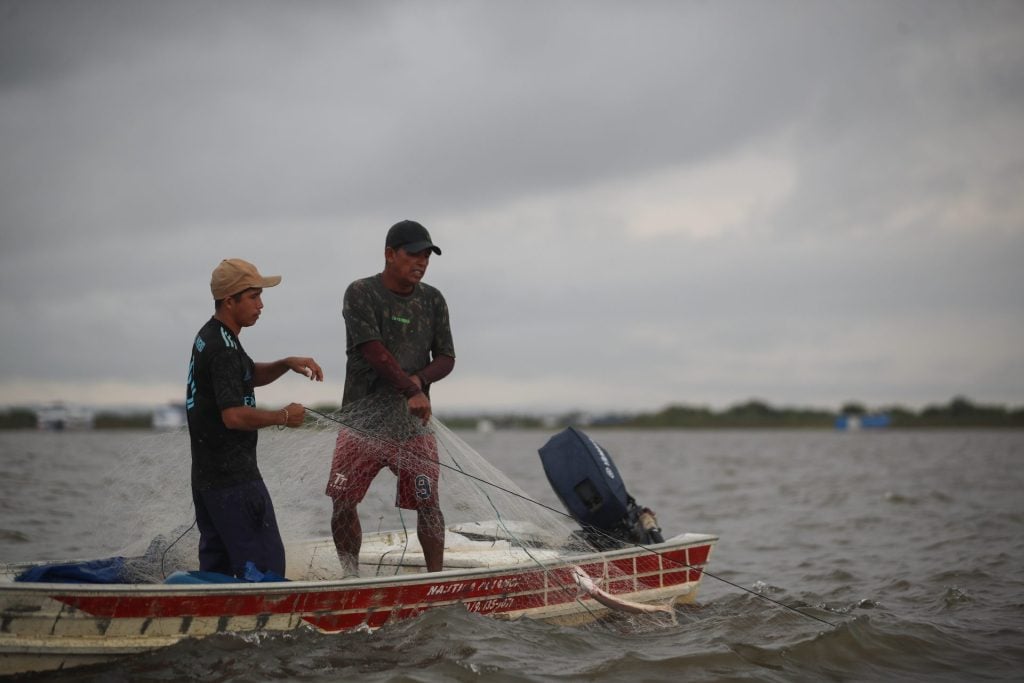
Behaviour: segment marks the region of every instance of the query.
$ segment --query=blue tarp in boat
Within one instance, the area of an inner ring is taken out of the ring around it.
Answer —
[[[28,582],[61,583],[96,583],[101,584],[132,583],[126,569],[124,556],[104,559],[69,563],[38,565],[27,570],[15,577],[15,581]]]
[[[128,584],[138,582],[137,578],[133,578],[128,571],[125,558],[120,556],[111,558],[78,562],[38,565],[31,568],[14,577],[17,582],[54,583]],[[283,581],[287,579],[273,572],[260,572],[251,561],[248,561],[243,579],[214,572],[198,571],[177,571],[166,578],[165,583],[183,584],[214,583],[245,583]]]
[[[236,583],[244,583],[286,581],[289,580],[273,572],[260,572],[251,561],[247,561],[244,578],[238,578],[215,572],[203,571],[178,571],[171,574],[165,579],[165,583],[172,584]]]

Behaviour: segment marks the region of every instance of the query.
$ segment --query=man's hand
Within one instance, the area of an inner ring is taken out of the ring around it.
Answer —
[[[298,403],[291,403],[283,409],[287,412],[287,420],[284,426],[291,428],[295,428],[301,426],[304,420],[305,409],[303,405]]]
[[[289,357],[284,360],[289,369],[297,373],[305,375],[312,381],[323,381],[323,372],[321,368],[313,358],[309,357]]]
[[[430,419],[431,415],[431,406],[429,398],[423,392],[419,392],[408,398],[408,406],[411,414],[421,419],[425,425]]]

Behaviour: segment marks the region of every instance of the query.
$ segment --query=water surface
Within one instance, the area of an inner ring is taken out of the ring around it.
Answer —
[[[655,510],[667,536],[687,530],[720,535],[695,607],[681,611],[678,625],[632,631],[619,625],[567,628],[532,622],[499,622],[452,607],[370,633],[221,636],[181,644],[156,653],[75,671],[76,681],[164,681],[202,679],[225,681],[558,681],[581,680],[691,681],[898,680],[1020,680],[1024,659],[1024,432],[884,432],[876,433],[587,430],[612,454],[633,497]],[[0,432],[0,561],[100,556],[121,549],[142,526],[189,522],[187,443],[183,434]],[[538,430],[459,434],[463,439],[543,504],[560,507],[545,478],[536,450],[552,435]],[[327,500],[321,493],[327,466],[277,454],[289,433],[261,435],[261,467],[276,502],[297,490],[304,496],[310,535],[327,534]],[[826,618],[833,628],[764,599],[760,595]],[[68,675],[46,674],[32,680],[66,679]]]

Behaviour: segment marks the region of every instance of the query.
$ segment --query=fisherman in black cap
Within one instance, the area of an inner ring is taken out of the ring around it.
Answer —
[[[346,331],[347,364],[342,408],[371,397],[392,397],[405,403],[408,413],[426,424],[431,416],[430,385],[446,377],[454,367],[455,356],[447,304],[439,290],[422,282],[432,254],[441,255],[425,226],[407,219],[390,227],[385,242],[385,265],[382,273],[352,282],[344,294],[343,309]],[[437,488],[439,472],[436,444],[431,433],[402,439],[400,446],[383,456],[378,442],[372,449],[360,435],[343,427],[339,433],[326,492],[333,500],[332,533],[345,576],[358,575],[358,555],[363,537],[357,509],[375,475],[386,465],[398,476],[397,507],[417,510],[417,533],[429,572],[442,569],[444,541],[444,520],[439,505]]]

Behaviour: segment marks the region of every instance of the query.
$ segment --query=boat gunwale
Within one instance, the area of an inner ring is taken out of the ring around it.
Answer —
[[[0,594],[23,593],[97,595],[113,594],[118,595],[176,595],[211,596],[223,594],[246,594],[255,593],[267,595],[291,594],[297,592],[308,593],[344,589],[360,590],[405,585],[442,583],[502,574],[523,574],[538,571],[551,571],[577,564],[589,564],[612,561],[648,554],[660,555],[693,546],[714,545],[720,539],[716,535],[689,532],[677,535],[660,543],[630,546],[611,550],[589,552],[576,555],[564,555],[544,561],[473,568],[453,568],[435,572],[421,572],[395,575],[322,580],[296,580],[257,582],[195,583],[170,584],[166,583],[127,583],[107,584],[64,582],[24,582],[0,580]],[[702,571],[701,567],[680,563],[680,569],[694,569]],[[33,566],[33,562],[6,566]]]

